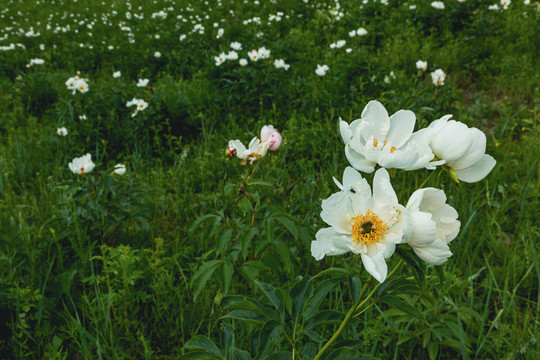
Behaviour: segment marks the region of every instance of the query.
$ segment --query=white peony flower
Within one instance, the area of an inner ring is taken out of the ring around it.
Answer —
[[[238,42],[235,41],[230,43],[230,47],[234,50],[238,51],[242,49],[242,44]]]
[[[157,50],[154,54],[155,59],[156,58],[160,58],[161,57],[161,53],[158,51]]]
[[[414,112],[407,110],[400,110],[389,117],[387,111],[380,102],[373,100],[368,103],[361,114],[361,118],[356,120],[349,124],[340,119],[340,132],[345,145],[345,154],[351,165],[357,170],[368,173],[373,172],[377,164],[386,168],[395,168],[407,170],[412,170],[423,168],[434,169],[439,163],[429,163],[435,157],[429,145],[431,138],[431,131],[423,130],[413,133],[416,118]]]
[[[227,57],[227,55],[226,54],[222,52],[217,56],[214,57],[215,63],[216,66],[220,66],[222,63],[226,61]]]
[[[117,78],[121,77],[121,72],[119,71],[117,71],[113,73],[113,78]]]
[[[260,56],[257,50],[256,51],[255,49],[248,52],[248,56],[251,60],[256,62],[257,61],[259,60]]]
[[[240,140],[231,140],[228,145],[228,148],[236,150],[236,156],[245,162],[249,161],[251,165],[255,161],[265,156],[269,148],[269,143],[265,141],[262,141],[255,136],[251,141],[247,149]]]
[[[437,69],[433,72],[431,74],[432,80],[435,86],[440,86],[444,85],[444,80],[445,82],[446,75],[443,70],[439,68],[440,69]]]
[[[327,71],[329,70],[329,67],[326,65],[317,65],[317,70],[316,68],[315,73],[319,76],[325,76]]]
[[[460,223],[457,219],[458,215],[457,211],[451,206],[446,203],[446,196],[444,191],[433,188],[426,188],[415,191],[411,196],[406,207],[411,217],[412,225],[412,232],[408,243],[419,257],[429,264],[440,265],[446,261],[452,254],[448,245],[457,235],[460,229]]]
[[[119,175],[124,175],[126,171],[126,168],[124,164],[119,164],[121,163],[117,164],[116,163],[113,173]]]
[[[351,168],[345,169],[342,191],[333,194],[322,202],[322,208],[321,217],[330,227],[319,230],[316,235],[316,240],[311,243],[311,251],[316,260],[320,260],[326,256],[340,255],[350,252],[360,255],[365,268],[376,280],[382,283],[386,279],[387,271],[386,259],[394,253],[396,244],[408,241],[412,229],[408,213],[404,207],[398,203],[397,197],[391,185],[388,173],[385,169],[379,169],[375,174],[373,181],[373,195],[366,180],[362,178],[360,174]]]
[[[138,87],[146,87],[148,85],[149,81],[149,79],[138,79],[137,86]]]
[[[247,65],[248,63],[247,59],[243,58],[239,60],[239,65],[243,67]]]
[[[445,8],[444,2],[440,1],[433,1],[431,4],[432,7],[436,9],[441,9],[441,10]]]
[[[368,31],[364,28],[361,27],[356,30],[357,35],[360,36],[364,36],[368,34]]]
[[[427,65],[428,65],[427,61],[418,60],[416,63],[416,67],[418,70],[425,71],[427,70]]]
[[[238,53],[236,51],[232,50],[227,53],[226,58],[228,60],[237,60],[238,58]]]
[[[279,69],[279,68],[283,68],[284,70],[288,70],[290,66],[288,63],[287,65],[283,59],[276,59],[274,62],[274,66]]]
[[[67,136],[68,132],[68,130],[64,127],[60,127],[62,128],[57,128],[57,134],[61,136]]]
[[[92,171],[95,166],[91,159],[91,154],[87,153],[87,154],[83,156],[78,158],[74,158],[68,165],[71,171],[75,174],[79,174],[83,175]]]
[[[468,183],[477,182],[486,177],[496,164],[496,160],[492,156],[485,154],[486,144],[486,137],[484,133],[476,128],[470,128],[466,125],[460,122],[453,120],[448,121],[453,115],[447,115],[439,119],[434,121],[428,127],[433,133],[430,145],[433,152],[438,159],[445,162],[445,166],[451,169],[457,179]]]
[[[133,99],[129,101],[126,103],[126,107],[137,106],[133,114],[132,112],[132,117],[136,116],[137,115],[139,111],[143,111],[144,110],[148,107],[148,103],[145,101],[141,99],[133,98]]]
[[[263,46],[264,47],[259,48],[257,52],[258,52],[259,57],[262,59],[266,59],[270,57],[270,55],[271,51],[267,49]]]

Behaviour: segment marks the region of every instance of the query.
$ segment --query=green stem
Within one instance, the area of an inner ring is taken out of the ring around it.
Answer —
[[[420,189],[424,187],[428,181],[435,170],[431,170],[428,176],[419,187],[418,189]]]
[[[322,356],[325,351],[334,343],[341,334],[351,319],[356,316],[358,311],[370,300],[379,288],[383,283],[378,283],[368,296],[363,300],[362,299],[368,287],[371,283],[372,279],[364,285],[361,291],[357,301],[351,308],[337,330],[334,334],[317,354],[314,360],[319,360]],[[404,262],[401,258],[400,260],[394,269],[388,274],[387,278],[390,278],[401,266]]]
[[[351,308],[337,330],[334,334],[323,347],[318,353],[314,359],[315,360],[320,359],[324,352],[331,346],[344,330],[348,323],[353,317],[356,309],[363,296],[367,290],[368,286],[371,284],[372,278],[366,283],[364,285],[355,304]]]
[[[298,356],[299,360],[303,360],[298,350],[296,349],[295,342],[284,330],[283,333],[288,341],[289,341],[292,346],[293,350],[293,354],[292,359],[294,360],[295,356],[295,354]]]

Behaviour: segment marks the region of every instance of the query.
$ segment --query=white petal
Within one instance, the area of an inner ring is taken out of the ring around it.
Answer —
[[[384,206],[393,206],[398,204],[397,196],[390,182],[388,171],[383,168],[379,168],[376,172],[373,179],[373,196],[374,204],[379,207]]]
[[[404,169],[413,166],[416,162],[418,158],[418,153],[410,151],[395,150],[392,154],[389,152],[385,154],[381,154],[378,162],[380,166],[387,168],[391,168]]]
[[[460,170],[472,167],[474,165],[480,160],[485,153],[486,145],[486,138],[485,134],[481,131],[475,128],[470,128],[469,131],[471,135],[472,141],[470,146],[467,152],[461,157],[457,160],[450,163],[448,165],[455,170]]]
[[[326,223],[334,228],[338,232],[342,234],[351,234],[351,230],[352,226],[350,220],[352,217],[350,206],[351,203],[346,192],[341,191],[331,195],[330,197],[322,201],[322,206],[321,217]]]
[[[461,170],[456,170],[455,172],[458,179],[465,182],[470,183],[476,182],[481,180],[486,177],[496,164],[496,160],[490,155],[484,154],[478,162],[473,166],[469,168]]]
[[[380,140],[385,136],[387,132],[390,125],[389,119],[387,111],[381,103],[375,100],[371,100],[366,106],[363,111],[361,116],[362,120],[367,121],[366,127],[363,129],[362,134],[363,137],[366,141],[372,136]]]
[[[381,283],[386,279],[387,273],[387,265],[383,256],[382,251],[377,253],[369,254],[362,254],[361,258],[365,268],[375,279]]]
[[[452,120],[448,122],[444,128],[433,137],[431,144],[432,149],[435,155],[440,159],[444,159],[448,163],[449,163],[458,159],[468,152],[473,140],[473,133],[470,132],[468,127],[463,123]]]
[[[345,235],[337,233],[333,228],[323,228],[316,233],[316,240],[311,242],[311,251],[312,255],[316,260],[320,260],[326,256],[341,255],[350,251],[354,251],[354,245],[351,238],[350,238]]]
[[[429,213],[420,211],[411,213],[412,222],[413,226],[413,230],[410,238],[408,242],[411,247],[416,248],[428,246],[436,240],[437,231],[436,227],[436,223],[432,219],[432,215]]]
[[[350,128],[348,123],[344,121],[340,118],[339,120],[339,124],[340,134],[345,145],[349,143],[353,136],[353,134]]]
[[[429,264],[436,265],[440,265],[446,261],[453,254],[450,250],[448,245],[443,240],[437,239],[428,246],[419,248],[413,248],[416,254],[423,260]]]
[[[406,143],[411,136],[412,135],[416,119],[415,115],[412,111],[406,110],[400,110],[392,115],[389,120],[390,122],[390,128],[386,136],[386,140],[394,146],[394,147],[399,148]]]
[[[363,154],[353,149],[350,144],[345,147],[345,154],[347,159],[353,168],[366,173],[373,173],[376,163],[371,161],[367,160]]]

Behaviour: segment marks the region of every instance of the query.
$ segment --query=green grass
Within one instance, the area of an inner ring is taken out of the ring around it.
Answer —
[[[399,1],[377,2],[340,1],[343,18],[335,21],[335,1],[233,1],[215,2],[131,1],[132,8],[120,1],[44,1],[10,0],[0,16],[0,45],[24,44],[0,54],[0,359],[152,359],[203,358],[292,358],[312,359],[334,332],[369,278],[359,258],[351,255],[314,260],[309,249],[317,231],[327,225],[320,219],[320,202],[338,190],[331,177],[340,179],[347,163],[337,124],[339,117],[348,122],[358,118],[367,102],[377,98],[391,114],[402,108],[416,112],[418,129],[447,114],[487,134],[487,151],[498,163],[482,182],[454,184],[444,171],[431,177],[427,185],[442,188],[459,214],[462,229],[451,245],[453,256],[442,266],[407,266],[373,298],[340,337],[341,358],[350,359],[360,353],[383,359],[533,359],[539,357],[539,236],[540,70],[537,59],[540,45],[540,6],[516,0],[504,11],[488,10],[488,0],[445,1],[446,10],[433,9],[428,1],[417,1],[415,11]],[[246,170],[253,169],[223,155],[230,139],[248,142],[266,124],[274,124],[285,140],[278,153],[266,156],[252,177],[259,185],[243,184]],[[240,58],[261,45],[271,50],[271,57],[243,67],[229,60],[217,68],[213,57],[228,51],[231,40],[243,43]],[[392,183],[402,205],[430,172],[390,170]],[[89,152],[97,167],[85,177],[72,175],[67,163]],[[78,71],[89,80],[89,93],[71,95],[64,82]],[[135,97],[147,100],[149,107],[133,118],[125,103]],[[448,74],[445,85],[436,89],[428,73],[440,67]],[[203,355],[209,338],[217,345],[217,356]],[[117,162],[127,165],[125,176],[110,175]],[[428,60],[428,71],[419,73],[414,64],[418,59]],[[325,77],[315,75],[317,63],[331,67]],[[289,71],[273,67],[274,58],[290,63]],[[364,26],[369,35],[349,37],[348,32]],[[189,34],[195,23],[204,23],[205,34]],[[330,49],[329,44],[341,39],[348,41],[342,49]],[[138,78],[151,79],[148,88],[135,87]],[[282,20],[267,24],[269,15],[283,12]],[[242,21],[260,16],[262,24],[242,25]],[[45,59],[45,64],[26,67],[31,58]],[[160,9],[168,13],[167,19],[151,18]],[[69,129],[66,138],[55,133],[62,125]],[[215,21],[226,31],[218,40]],[[390,269],[396,265],[398,254],[387,260]],[[39,37],[23,36],[33,26]],[[113,71],[122,71],[120,79],[112,78]]]

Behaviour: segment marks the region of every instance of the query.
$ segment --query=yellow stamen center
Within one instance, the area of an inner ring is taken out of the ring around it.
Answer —
[[[382,239],[384,233],[388,228],[387,224],[383,221],[374,213],[370,209],[363,215],[356,215],[351,218],[352,228],[351,230],[354,242],[359,243],[368,244],[372,244],[376,243]]]
[[[393,153],[396,149],[396,147],[392,146],[390,152],[391,153]]]
[[[378,145],[378,139],[374,138],[373,141],[373,146],[375,149]]]
[[[84,174],[84,167],[81,167],[80,170],[81,174]]]

